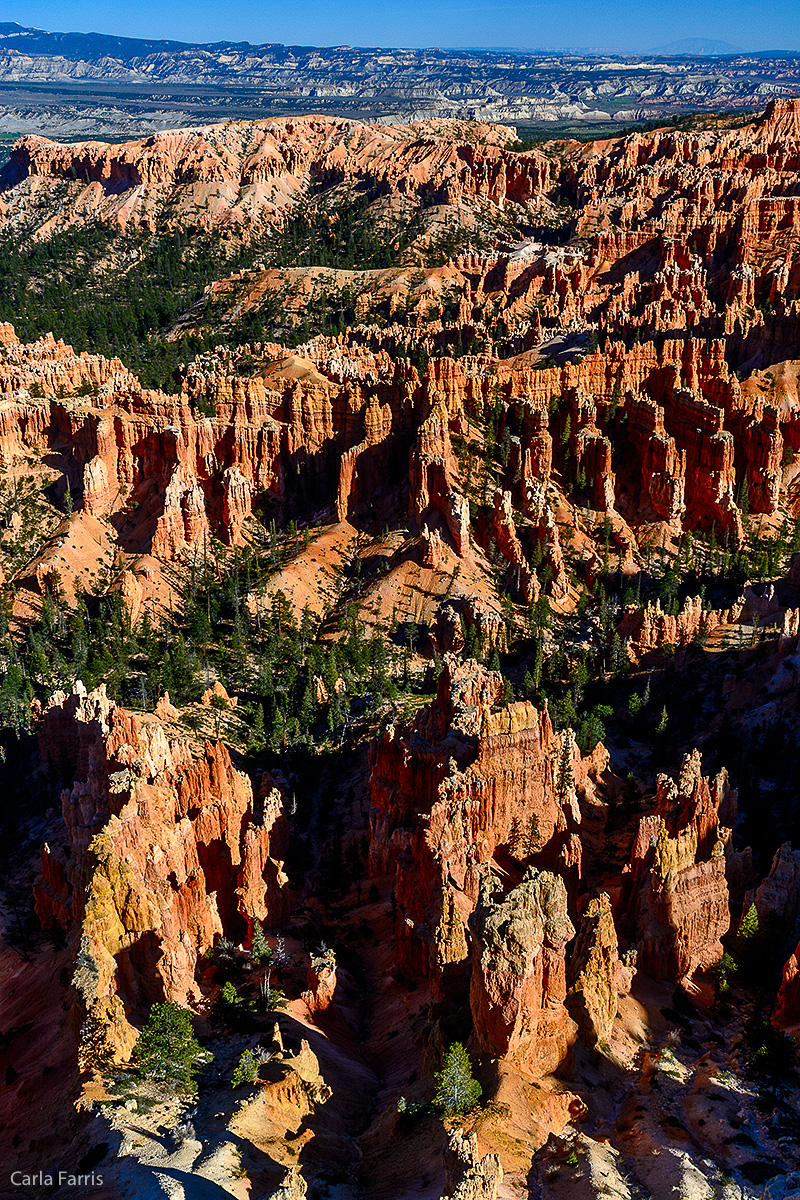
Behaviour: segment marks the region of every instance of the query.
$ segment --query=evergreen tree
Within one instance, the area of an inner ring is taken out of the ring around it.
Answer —
[[[145,1077],[172,1083],[192,1091],[197,1089],[194,1078],[207,1056],[195,1036],[189,1012],[172,1001],[153,1005],[145,1025],[135,1045],[133,1059],[138,1071]]]
[[[564,731],[562,738],[562,745],[556,779],[556,795],[561,802],[566,798],[574,783],[574,778],[572,764],[572,745],[573,737],[572,730],[568,728]]]
[[[528,824],[526,842],[526,853],[529,858],[539,850],[541,841],[540,828],[540,822],[537,814],[533,813],[530,818]]]
[[[234,1071],[231,1081],[231,1087],[234,1089],[241,1084],[251,1085],[255,1083],[258,1073],[258,1064],[254,1056],[250,1050],[246,1048],[243,1052]]]
[[[745,1027],[745,1034],[750,1050],[748,1073],[763,1085],[766,1091],[773,1099],[798,1082],[798,1047],[792,1038],[784,1032],[775,1028],[769,1021],[760,1016],[755,1016],[748,1021]]]
[[[446,1117],[463,1114],[471,1111],[477,1104],[482,1094],[481,1084],[473,1077],[470,1058],[463,1044],[457,1042],[452,1044],[446,1052],[443,1069],[434,1075],[436,1090],[433,1103]]]
[[[508,839],[508,844],[509,852],[515,857],[519,856],[522,838],[522,826],[519,816],[515,814],[511,822]]]
[[[263,926],[261,922],[256,920],[253,925],[253,931],[250,949],[250,959],[258,964],[262,964],[271,958],[272,952],[264,934]]]
[[[759,933],[759,923],[758,912],[755,903],[751,903],[747,911],[743,917],[736,937],[742,941],[751,941],[757,937]]]
[[[616,632],[615,632],[612,638],[610,654],[610,669],[612,674],[616,675],[622,673],[628,664],[627,655],[622,640]]]
[[[538,691],[541,684],[542,675],[544,660],[544,652],[542,639],[537,639],[535,654],[533,678],[534,688]]]
[[[725,952],[720,960],[712,969],[712,973],[715,979],[715,996],[718,1001],[730,991],[730,979],[738,970],[737,964],[730,954]]]
[[[747,520],[750,514],[750,494],[748,481],[745,475],[742,481],[739,491],[738,503],[742,516],[743,520]]]
[[[252,724],[250,730],[249,740],[251,749],[258,751],[262,750],[265,744],[265,726],[263,705],[257,702],[255,706],[255,712]]]

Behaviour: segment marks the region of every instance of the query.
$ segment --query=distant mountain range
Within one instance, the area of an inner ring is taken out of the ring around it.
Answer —
[[[685,38],[653,49],[651,53],[655,55],[682,56],[695,56],[714,57],[719,56],[738,55],[742,53],[742,49],[723,41],[701,38]]]
[[[642,56],[576,51],[463,50],[293,46],[239,42],[197,44],[79,32],[51,32],[0,22],[0,133],[44,132],[58,137],[130,136],[156,129],[229,118],[264,117],[316,112],[377,120],[420,120],[438,116],[512,124],[529,129],[567,130],[657,119],[691,110],[748,109],[762,106],[770,97],[800,94],[800,56],[781,52],[740,53],[726,43],[704,39],[684,39]]]

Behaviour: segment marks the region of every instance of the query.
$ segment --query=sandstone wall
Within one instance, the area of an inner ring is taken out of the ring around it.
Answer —
[[[75,780],[62,796],[63,834],[60,845],[43,847],[41,877],[35,888],[36,912],[43,925],[58,924],[67,931],[78,952],[74,984],[84,1066],[106,1060],[125,1061],[134,1037],[130,1019],[141,1021],[151,1003],[165,999],[194,1004],[202,998],[196,972],[199,959],[221,933],[240,941],[255,919],[278,925],[288,917],[288,882],[282,868],[289,835],[281,787],[265,774],[257,803],[249,780],[233,767],[226,747],[208,742],[202,750],[168,738],[157,717],[129,714],[107,698],[104,688],[88,693],[78,684],[72,695],[56,694],[44,715],[40,736],[42,760]]]

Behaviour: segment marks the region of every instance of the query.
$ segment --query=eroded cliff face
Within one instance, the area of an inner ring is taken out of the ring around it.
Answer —
[[[8,196],[0,215],[5,226],[23,220],[32,196],[45,195],[56,181],[69,190],[73,221],[90,214],[125,229],[152,228],[160,216],[174,228],[191,220],[205,228],[247,229],[254,222],[269,224],[280,218],[298,200],[313,178],[355,185],[368,183],[394,195],[419,193],[444,204],[487,202],[501,207],[507,200],[524,206],[549,186],[558,168],[543,154],[535,152],[520,156],[504,148],[513,135],[503,126],[475,125],[468,131],[479,140],[464,143],[464,123],[439,120],[420,125],[365,125],[356,121],[311,116],[267,121],[225,123],[165,132],[112,147],[95,141],[66,146],[38,137],[24,137],[16,144],[1,183]]]
[[[711,133],[660,132],[564,149],[564,164],[536,151],[517,154],[498,144],[465,146],[445,122],[414,129],[311,118],[180,131],[121,146],[68,147],[24,138],[6,170],[0,219],[12,230],[30,200],[55,205],[55,186],[75,190],[77,209],[59,201],[43,238],[87,204],[95,217],[120,225],[150,222],[162,206],[201,208],[200,226],[224,225],[234,240],[245,240],[292,208],[310,176],[349,188],[363,183],[417,203],[435,198],[443,211],[536,211],[538,221],[568,194],[581,244],[464,253],[413,283],[404,267],[363,273],[357,323],[338,335],[314,337],[294,355],[273,344],[204,356],[182,369],[180,398],[142,390],[118,360],[76,354],[50,336],[23,347],[7,329],[0,364],[0,456],[4,462],[32,452],[61,452],[78,507],[95,516],[121,512],[120,544],[168,559],[203,541],[210,527],[230,543],[239,543],[255,503],[332,508],[339,520],[379,510],[383,498],[409,483],[409,514],[421,528],[427,565],[469,556],[470,514],[448,437],[471,417],[483,423],[499,401],[510,457],[494,516],[494,535],[518,595],[527,601],[539,586],[529,567],[533,543],[545,542],[549,594],[563,600],[569,591],[546,487],[552,477],[556,431],[556,466],[566,451],[595,511],[613,517],[625,565],[636,560],[636,530],[656,518],[675,534],[683,528],[715,529],[718,539],[741,545],[746,535],[737,502],[746,483],[750,511],[776,517],[784,490],[784,447],[800,448],[796,379],[772,372],[740,381],[736,372],[790,359],[797,341],[800,280],[791,248],[800,217],[791,196],[800,137],[793,102],[774,101],[760,119],[743,128]],[[272,291],[291,308],[333,287],[356,285],[351,273],[287,267],[209,284],[239,312],[257,308]],[[573,352],[546,366],[549,338],[573,337]],[[482,349],[454,360],[437,354],[478,336]],[[421,345],[436,353],[421,380],[409,359]],[[514,509],[541,524],[522,538]],[[444,297],[460,296],[456,319],[445,318]],[[592,349],[585,339],[601,328],[604,335]]]
[[[677,781],[659,775],[656,812],[641,819],[623,886],[620,915],[629,918],[638,951],[638,967],[656,979],[684,980],[719,961],[723,952],[721,939],[732,925],[726,863],[736,858],[731,845],[731,833],[736,811],[736,792],[731,790],[724,769],[713,781],[703,776],[698,752],[686,756]]]
[[[446,1175],[446,1188],[441,1200],[497,1200],[499,1188],[503,1180],[503,1172],[498,1156],[493,1154],[480,1156],[476,1134],[472,1133],[465,1134],[462,1130],[452,1130],[444,1156]]]
[[[441,395],[404,362],[391,365],[378,385],[325,378],[311,361],[289,354],[278,346],[263,348],[261,372],[239,377],[235,360],[211,357],[190,367],[177,397],[143,389],[118,361],[76,353],[47,337],[30,347],[11,342],[0,355],[0,460],[7,466],[28,456],[58,454],[77,509],[94,519],[112,518],[118,549],[169,561],[191,548],[202,548],[212,531],[229,545],[241,545],[256,503],[273,514],[311,512],[315,506],[343,522],[391,510],[398,490],[408,487],[410,516],[426,537],[443,536],[456,559],[470,556],[470,506],[458,490],[458,469],[450,442],[450,429],[458,429],[464,412],[457,395],[447,408]]]
[[[487,873],[482,879],[477,903],[470,920],[473,942],[473,961],[470,992],[470,1003],[476,1041],[481,1050],[495,1058],[507,1058],[535,1075],[543,1076],[559,1067],[578,1032],[566,1009],[566,947],[576,934],[567,912],[567,894],[563,881],[553,873],[530,869],[518,886],[503,896],[503,885]]]
[[[569,734],[555,734],[546,711],[540,712],[524,701],[497,708],[503,686],[500,674],[448,655],[438,684],[437,699],[407,727],[391,725],[373,750],[370,784],[372,801],[370,859],[374,872],[396,871],[396,948],[401,968],[416,977],[432,976],[435,987],[446,988],[446,977],[462,975],[467,956],[465,919],[477,901],[482,875],[499,859],[520,863],[535,853],[537,861],[559,867],[574,885],[579,881],[581,856],[579,795],[592,794],[608,763],[602,746],[589,758],[582,758]],[[558,790],[559,763],[565,756],[571,765],[571,779]]]
[[[51,336],[25,347],[8,326],[0,327],[0,459],[16,478],[32,462],[57,461],[77,506],[12,582],[44,597],[69,568],[65,605],[96,587],[96,565],[107,562],[133,622],[149,609],[163,564],[207,544],[211,532],[233,545],[249,542],[254,514],[309,515],[326,529],[330,592],[301,577],[292,605],[322,597],[314,615],[334,617],[353,542],[371,571],[369,603],[394,569],[423,651],[445,654],[435,699],[411,719],[395,717],[371,749],[370,866],[383,878],[378,900],[344,905],[340,929],[374,932],[362,959],[384,1007],[372,1047],[393,1086],[425,1086],[450,1036],[464,1037],[483,1081],[497,1070],[498,1102],[480,1115],[492,1137],[506,1120],[502,1087],[524,1113],[551,1113],[524,1132],[529,1149],[585,1107],[547,1080],[580,1038],[598,1054],[574,1053],[579,1064],[613,1054],[646,1093],[658,1068],[634,1058],[653,1033],[623,998],[640,970],[642,1008],[715,965],[753,877],[731,845],[736,803],[724,774],[705,779],[698,754],[689,755],[676,781],[660,776],[652,813],[640,821],[628,865],[630,798],[610,779],[607,750],[581,755],[571,729],[555,730],[546,706],[510,701],[500,673],[454,656],[479,639],[481,652],[513,650],[528,607],[530,630],[551,599],[554,639],[588,578],[637,571],[661,543],[674,551],[684,530],[705,529],[732,552],[749,536],[742,501],[774,531],[796,489],[800,427],[796,364],[738,377],[796,346],[800,281],[794,260],[799,211],[791,196],[800,150],[795,108],[777,105],[755,125],[718,136],[671,132],[565,149],[561,160],[422,137],[344,123],[284,123],[285,144],[271,146],[275,128],[194,136],[125,150],[29,147],[28,189],[42,200],[83,152],[91,183],[74,188],[112,221],[146,223],[163,198],[210,199],[208,221],[250,236],[252,208],[266,221],[288,208],[320,162],[335,186],[367,181],[393,200],[434,196],[460,212],[534,202],[546,223],[557,177],[575,209],[580,244],[469,252],[428,271],[269,270],[211,283],[209,295],[246,313],[286,289],[286,321],[329,289],[353,286],[358,324],[290,351],[270,343],[201,355],[177,372],[177,396],[143,389],[118,360],[78,354]],[[99,691],[56,696],[42,718],[41,755],[71,781],[62,797],[63,821],[43,851],[35,904],[42,923],[62,926],[75,953],[74,1004],[85,1068],[126,1060],[148,1006],[164,998],[203,1008],[202,956],[222,933],[239,942],[255,920],[280,925],[288,913],[283,780],[264,774],[255,793],[221,744],[196,745],[165,731],[180,715],[165,696],[152,716],[126,713]],[[789,578],[716,609],[694,594],[679,607],[628,607],[617,630],[633,662],[753,617],[779,623],[778,654],[744,680],[727,675],[718,695],[789,708],[796,703],[799,557]],[[293,1015],[333,1060],[333,1083],[346,1055],[359,1058],[362,1004],[346,957],[320,952],[291,979]],[[783,936],[784,977],[774,1020],[793,1028],[800,1012],[795,924],[800,910],[799,854],[786,845],[746,902]],[[453,1197],[493,1197],[501,1186],[498,1160],[471,1135],[451,1144],[447,1186]],[[644,1160],[665,1143],[667,1126],[621,1109],[618,1136]],[[615,716],[608,727],[626,770],[653,763]],[[350,687],[348,672],[323,678],[315,664],[309,682],[320,709]],[[316,548],[274,575],[273,588],[312,572]],[[361,772],[349,799],[332,799],[347,834],[365,781]],[[376,1098],[376,1123],[385,1127],[396,1099]],[[526,647],[503,662],[518,686]],[[0,218],[13,226],[23,207],[15,193]],[[588,642],[602,659],[610,640],[596,627]],[[713,1076],[704,1056],[690,1104]],[[202,695],[204,706],[229,698],[219,684]],[[371,955],[392,924],[393,952]],[[512,1186],[531,1186],[529,1154]],[[314,872],[302,881],[317,919]],[[393,612],[390,601],[372,612],[373,629]],[[606,785],[617,791],[615,812],[602,803]],[[603,536],[613,561],[600,566]],[[298,1110],[303,1090],[283,1095]],[[306,1188],[296,1171],[286,1189]],[[312,853],[326,854],[324,829]]]
[[[470,1003],[476,1044],[486,1056],[506,1060],[536,1079],[556,1069],[578,1036],[590,1046],[610,1042],[621,998],[629,992],[637,969],[655,980],[685,982],[719,962],[731,923],[732,891],[740,902],[748,867],[730,842],[737,802],[723,769],[715,779],[704,778],[699,753],[686,756],[677,780],[660,775],[653,813],[641,819],[615,912],[608,893],[592,894],[581,873],[582,807],[593,798],[608,759],[601,746],[588,760],[576,753],[571,733],[555,734],[546,714],[519,703],[496,711],[502,680],[475,664],[446,656],[435,702],[406,727],[392,725],[377,743],[372,756],[371,865],[375,873],[395,872],[396,964],[409,976],[429,979],[433,997],[458,1004],[465,994],[467,957],[471,959]],[[786,849],[755,897],[765,912],[778,881],[796,875],[794,857]],[[794,973],[787,967],[784,1010],[792,1008]],[[791,887],[786,904],[794,912]]]
[[[569,1012],[578,1027],[580,1037],[590,1046],[608,1042],[617,1013],[619,996],[628,994],[635,974],[636,952],[627,951],[621,959],[610,897],[606,892],[589,900],[582,913],[576,939],[572,947],[567,972],[568,993],[566,1003]]]
[[[744,598],[727,609],[715,609],[704,606],[702,596],[688,597],[679,610],[674,614],[664,611],[659,600],[641,607],[631,606],[624,614],[617,631],[626,646],[630,658],[634,663],[649,652],[667,646],[675,648],[683,647],[739,620],[744,610]]]
[[[800,944],[790,956],[784,965],[782,971],[781,982],[772,1019],[776,1025],[785,1029],[795,1029],[800,1023]]]
[[[137,1035],[131,1019],[141,1020],[152,1003],[166,999],[194,1005],[202,998],[196,972],[199,958],[221,934],[241,940],[254,920],[281,923],[288,914],[288,882],[282,868],[289,833],[279,784],[266,774],[256,800],[249,780],[232,766],[227,748],[219,743],[193,748],[188,742],[168,739],[157,717],[130,714],[112,703],[102,687],[88,694],[79,684],[72,695],[57,694],[44,715],[40,737],[42,760],[75,779],[62,796],[63,832],[58,843],[42,849],[42,875],[35,888],[36,913],[43,925],[56,924],[66,930],[77,954],[73,984],[80,1035],[80,1060],[84,1069],[127,1060]]]

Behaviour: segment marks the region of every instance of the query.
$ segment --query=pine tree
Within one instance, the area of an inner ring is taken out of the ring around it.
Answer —
[[[189,1012],[173,1002],[153,1005],[145,1025],[134,1048],[134,1063],[144,1077],[168,1081],[192,1091],[196,1090],[194,1079],[206,1055],[195,1036]]]
[[[759,933],[759,921],[758,912],[755,903],[751,903],[749,908],[743,917],[737,935],[738,938],[744,941],[750,941],[757,937]]]
[[[716,963],[711,972],[715,979],[715,991],[716,999],[718,1000],[730,991],[730,977],[738,972],[738,967],[731,955],[725,952],[719,962]]]
[[[776,1028],[761,1015],[755,1015],[745,1024],[745,1036],[750,1052],[747,1068],[749,1075],[761,1083],[772,1098],[797,1085],[798,1070],[798,1051],[796,1043],[788,1034]]]
[[[250,1049],[244,1050],[234,1071],[231,1081],[231,1087],[234,1089],[242,1083],[249,1085],[255,1084],[258,1073],[258,1064]]]
[[[508,845],[509,851],[514,857],[518,857],[520,850],[520,845],[522,838],[522,828],[520,818],[515,814],[511,822],[508,839]]]
[[[627,655],[622,641],[616,631],[612,638],[610,656],[610,665],[611,673],[615,675],[622,672],[627,663]]]
[[[465,646],[465,657],[472,659],[476,658],[478,653],[478,635],[476,625],[470,625]]]
[[[257,963],[262,964],[271,958],[272,952],[265,937],[262,922],[254,921],[252,938],[249,952],[251,960]]]
[[[573,737],[572,730],[568,728],[564,731],[556,781],[556,795],[561,802],[566,798],[574,783],[574,778],[572,764],[572,747]]]
[[[739,506],[743,520],[747,520],[750,514],[750,499],[749,484],[746,476],[742,481],[739,491]]]
[[[299,712],[298,716],[301,727],[305,730],[309,730],[315,722],[316,718],[316,697],[312,681],[309,674],[301,699]]]
[[[544,660],[544,652],[542,639],[537,639],[535,654],[533,680],[535,689],[538,690],[541,684],[542,675]]]
[[[515,625],[514,610],[512,601],[510,595],[504,594],[501,599],[501,603],[505,625],[506,633],[506,645],[510,646],[514,639]]]
[[[537,814],[533,812],[528,823],[526,846],[526,853],[529,858],[539,850],[541,841],[540,828],[540,822]]]
[[[472,1065],[468,1054],[463,1044],[456,1042],[451,1045],[446,1054],[442,1070],[434,1075],[436,1090],[433,1103],[446,1117],[469,1112],[476,1106],[482,1094],[482,1087],[472,1074]]]

